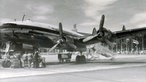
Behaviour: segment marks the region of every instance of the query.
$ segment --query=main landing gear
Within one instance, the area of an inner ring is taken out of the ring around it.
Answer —
[[[76,58],[76,63],[86,63],[86,58],[84,54],[83,56],[81,52],[80,54],[82,55],[77,55]]]
[[[7,68],[9,68],[11,65],[12,64],[10,60],[7,59],[7,60],[2,61],[2,67]]]

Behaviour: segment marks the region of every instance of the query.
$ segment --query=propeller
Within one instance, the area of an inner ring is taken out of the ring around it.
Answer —
[[[76,46],[74,44],[70,43],[66,40],[66,37],[65,37],[63,32],[62,23],[59,23],[59,37],[60,37],[58,41],[57,39],[57,43],[51,48],[50,49],[49,51],[51,52],[53,50],[60,44],[66,44],[66,45],[71,47],[72,48],[76,49]]]
[[[103,35],[103,28],[105,16],[103,14],[100,21],[99,30],[97,32],[95,27],[94,29],[93,27],[92,35],[87,37],[88,38],[83,39],[83,42],[87,42],[92,40],[93,39],[99,37],[97,36],[101,37],[99,36]],[[96,31],[96,32],[95,33],[95,31]]]
[[[55,49],[58,45],[64,42],[65,42],[65,37],[63,35],[62,23],[59,23],[59,40],[57,40],[57,43],[51,48],[50,48],[49,52],[50,52]]]
[[[87,37],[84,39],[83,38],[83,42],[88,42],[94,39],[101,40],[99,41],[104,42],[108,45],[112,47],[115,45],[110,41],[109,42],[109,37],[107,36],[110,36],[108,33],[112,33],[110,32],[106,29],[102,26],[104,26],[105,17],[106,16],[102,15],[100,22],[98,31],[96,31],[95,27],[92,32],[92,35]],[[106,33],[108,34],[106,36],[105,33]]]

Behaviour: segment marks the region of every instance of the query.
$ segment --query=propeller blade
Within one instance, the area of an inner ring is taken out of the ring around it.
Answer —
[[[87,42],[97,37],[98,35],[97,33],[96,35],[92,35],[87,37],[84,39],[83,38],[83,42]]]
[[[61,39],[63,36],[63,32],[62,23],[60,21],[59,26],[59,32]]]
[[[56,44],[48,51],[50,52],[56,48],[60,43],[60,41],[58,41],[57,44]]]
[[[102,30],[104,24],[105,16],[103,14],[100,21],[99,30]]]

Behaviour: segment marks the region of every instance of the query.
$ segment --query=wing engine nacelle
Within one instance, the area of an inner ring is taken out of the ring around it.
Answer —
[[[94,40],[98,40],[98,42],[102,42],[105,43],[110,46],[114,46],[110,40],[111,40],[112,32],[111,31],[106,29],[106,28],[103,27],[104,23],[105,17],[106,16],[102,15],[99,27],[98,31],[96,31],[95,27],[92,32],[92,35],[87,37],[88,38],[83,39],[83,42],[88,42]]]

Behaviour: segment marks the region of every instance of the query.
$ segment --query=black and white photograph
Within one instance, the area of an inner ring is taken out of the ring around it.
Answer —
[[[146,82],[146,20],[146,0],[0,0],[0,82]]]

